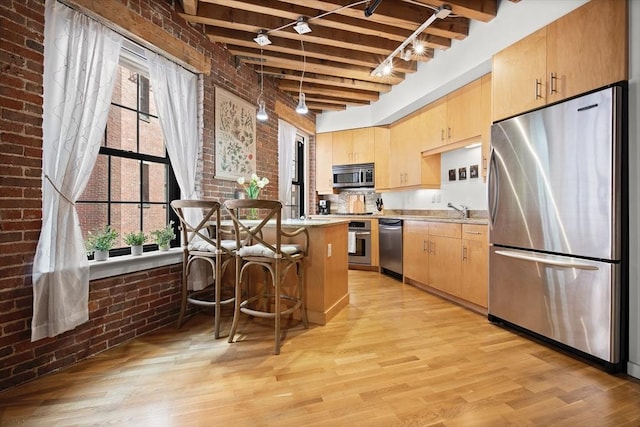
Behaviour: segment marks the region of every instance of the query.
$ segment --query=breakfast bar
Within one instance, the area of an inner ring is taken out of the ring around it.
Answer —
[[[281,225],[283,230],[289,231],[302,227],[306,228],[309,234],[308,247],[308,253],[304,263],[305,273],[305,291],[307,314],[309,322],[324,325],[349,303],[348,280],[348,256],[347,249],[348,219],[328,219],[301,219],[283,220]],[[283,239],[283,243],[301,243],[302,235],[287,240]],[[270,239],[269,231],[276,229],[267,225],[265,236],[266,241]],[[286,284],[295,280],[295,274],[288,274]],[[231,221],[222,221],[222,227],[232,226]]]

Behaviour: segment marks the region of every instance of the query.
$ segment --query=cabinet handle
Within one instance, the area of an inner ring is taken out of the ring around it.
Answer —
[[[429,241],[429,253],[435,255],[435,243],[433,241]]]
[[[427,251],[428,241],[423,239],[423,251]]]
[[[462,251],[462,257],[463,261],[466,261],[467,259],[467,247],[465,246],[463,246]]]
[[[480,235],[481,233],[482,232],[472,231],[465,231],[466,234]]]
[[[541,98],[540,90],[542,83],[541,79],[535,79],[535,98],[536,100],[540,98]]]
[[[557,77],[556,73],[552,73],[554,72],[550,73],[550,94],[558,93],[557,92]]]
[[[450,139],[451,139],[451,127],[448,127],[447,130],[447,138]]]
[[[445,137],[444,139],[444,130],[442,127],[441,132],[441,141],[444,141]]]

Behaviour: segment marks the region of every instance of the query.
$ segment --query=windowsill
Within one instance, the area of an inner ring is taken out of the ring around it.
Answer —
[[[111,257],[105,261],[89,261],[90,273],[90,280],[94,280],[131,273],[154,268],[181,263],[182,262],[183,252],[181,247],[170,248],[168,251],[159,251],[159,250],[147,252],[137,256],[127,255]]]

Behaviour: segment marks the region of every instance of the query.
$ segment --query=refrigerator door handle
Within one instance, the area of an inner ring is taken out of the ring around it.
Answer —
[[[495,252],[496,254],[508,257],[527,261],[543,263],[544,264],[552,265],[563,268],[574,268],[584,270],[598,270],[599,268],[593,265],[586,264],[575,262],[570,262],[553,259],[546,258],[542,256],[536,256],[529,254],[525,254],[513,251],[496,250]]]
[[[489,202],[489,217],[492,224],[495,223],[498,201],[499,194],[498,187],[498,180],[496,164],[496,158],[495,149],[496,148],[492,147],[490,152],[489,163],[488,180]]]

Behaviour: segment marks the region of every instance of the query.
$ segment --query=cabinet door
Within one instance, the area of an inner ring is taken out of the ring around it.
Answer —
[[[332,166],[333,162],[332,158],[333,144],[332,133],[322,133],[316,135],[316,191],[320,194],[328,194],[333,193],[333,189]]]
[[[354,163],[373,163],[375,159],[374,150],[375,152],[375,141],[374,130],[373,126],[368,128],[353,129],[352,138],[352,147]]]
[[[390,187],[389,180],[389,129],[380,127],[374,128],[375,152],[375,186],[376,190],[388,189]]]
[[[495,121],[543,106],[546,101],[545,97],[546,89],[546,26],[493,56],[492,76],[493,120]]]
[[[453,143],[466,140],[480,135],[482,131],[481,120],[482,90],[482,84],[480,78],[453,92],[447,96],[447,114],[446,143]]]
[[[429,268],[429,277],[428,285],[442,291],[454,296],[460,296],[461,243],[460,238],[450,238],[430,235]]]
[[[492,108],[491,91],[491,83],[492,77],[490,73],[481,78],[482,86],[481,117],[481,122],[482,130],[481,134],[482,146],[482,170],[481,174],[484,180],[486,179],[488,167],[488,160],[490,153],[491,121],[492,114],[491,113]]]
[[[404,129],[401,124],[391,127],[390,132],[389,155],[389,188],[399,188],[403,186],[404,178],[404,148],[402,147],[404,138]]]
[[[421,115],[420,132],[422,136],[421,141],[421,151],[423,151],[438,147],[442,145],[446,142],[446,135],[447,105],[446,97],[444,97],[427,106],[429,107]]]
[[[463,224],[462,233],[462,257],[461,280],[461,297],[466,300],[485,308],[487,307],[488,293],[488,244],[487,227],[480,225]]]
[[[347,130],[343,131],[333,132],[333,165],[339,165],[350,164],[354,163],[353,156],[353,130]]]
[[[426,228],[427,223],[422,223],[418,221],[405,221],[403,225],[403,276],[424,284],[428,284],[429,238]]]
[[[628,1],[604,0],[593,0],[588,3],[555,21],[547,27],[547,77],[549,81],[548,102],[554,102],[620,81],[628,79],[628,67],[627,56],[628,48],[627,25]]]

